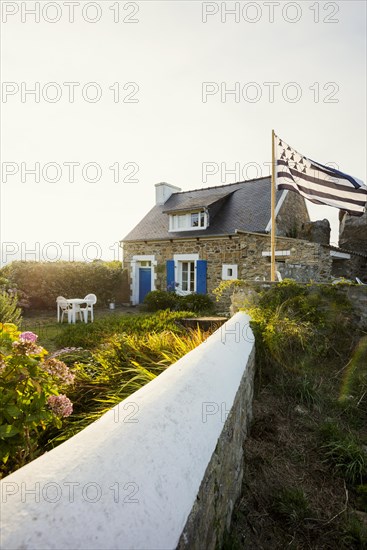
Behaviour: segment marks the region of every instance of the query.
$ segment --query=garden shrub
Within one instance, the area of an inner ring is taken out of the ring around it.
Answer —
[[[0,293],[0,323],[13,323],[17,325],[21,322],[21,311],[18,305],[18,299],[16,295],[11,295],[4,291]]]
[[[15,261],[1,269],[1,275],[6,278],[22,292],[28,296],[32,309],[54,309],[56,305],[56,299],[59,295],[67,297],[83,297],[90,292],[96,294],[98,300],[96,306],[105,305],[111,300],[120,301],[126,301],[127,282],[126,275],[121,266],[121,262],[104,262],[100,261],[88,262],[70,262],[66,261],[50,262],[29,262]]]
[[[214,306],[213,302],[208,295],[194,293],[182,296],[170,291],[155,290],[148,293],[144,300],[144,304],[147,311],[155,312],[161,310],[170,309],[176,311],[191,311],[199,314],[210,313],[214,310]]]
[[[59,428],[62,426],[61,418],[69,416],[72,411],[72,403],[65,394],[60,393],[73,383],[74,376],[64,362],[52,357],[46,358],[47,351],[36,343],[37,335],[31,332],[20,332],[13,323],[0,324],[0,464],[0,472],[6,474],[36,457],[38,450],[38,443],[41,433],[51,424]]]
[[[256,343],[259,356],[263,365],[281,366],[287,369],[302,371],[305,366],[313,363],[319,364],[321,360],[336,356],[342,362],[344,358],[349,356],[358,338],[358,331],[354,330],[354,321],[350,303],[344,294],[340,292],[338,288],[324,285],[300,285],[290,280],[285,280],[268,290],[263,291],[255,304],[245,307],[252,319],[252,327],[257,338]]]
[[[159,290],[155,290],[147,293],[144,299],[144,306],[147,311],[155,312],[161,310],[169,309],[173,310],[177,310],[179,305],[179,296],[173,292],[168,292]]]
[[[214,304],[209,295],[205,294],[198,294],[195,293],[180,297],[180,309],[194,312],[198,314],[202,314],[211,313],[214,311]]]
[[[29,299],[26,293],[19,289],[16,284],[0,274],[0,290],[0,294],[4,292],[10,296],[16,296],[18,303],[18,307],[25,309],[29,307]]]

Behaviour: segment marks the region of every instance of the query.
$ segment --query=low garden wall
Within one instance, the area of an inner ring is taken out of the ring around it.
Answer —
[[[178,361],[158,377],[125,400],[100,419],[66,442],[1,481],[1,547],[5,549],[43,550],[82,549],[149,549],[198,548],[215,549],[221,542],[225,528],[229,526],[234,502],[240,494],[243,469],[243,443],[251,414],[254,370],[254,342],[247,315],[239,311],[204,343]]]

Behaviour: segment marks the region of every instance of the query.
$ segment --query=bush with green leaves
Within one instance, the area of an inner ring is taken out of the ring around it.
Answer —
[[[36,343],[37,335],[31,332],[20,332],[13,323],[0,324],[0,464],[0,473],[5,474],[20,467],[37,456],[38,450],[38,443],[41,433],[51,424],[59,428],[62,424],[61,418],[69,416],[72,411],[72,404],[66,395],[60,392],[73,383],[74,376],[64,362],[52,357],[47,358],[47,351]]]
[[[5,293],[12,297],[17,297],[18,307],[26,309],[30,306],[28,295],[27,297],[26,293],[19,289],[15,283],[11,281],[3,275],[1,275],[2,270],[0,270],[0,288],[0,293]]]
[[[11,295],[4,291],[0,293],[0,323],[13,323],[17,325],[21,322],[21,311],[18,305],[18,300],[17,295]]]
[[[155,290],[148,293],[144,299],[145,310],[154,312],[156,311],[168,309],[175,311],[190,311],[199,314],[212,313],[214,309],[214,303],[208,295],[193,293],[183,296],[182,296],[170,291]]]
[[[257,350],[262,363],[302,372],[305,366],[315,363],[319,365],[321,360],[335,356],[342,364],[344,358],[350,355],[358,337],[358,331],[354,330],[354,320],[351,305],[346,296],[334,285],[302,285],[287,279],[268,290],[263,291],[252,305],[247,305],[245,309],[251,315],[253,328],[256,338]]]
[[[147,293],[145,297],[143,302],[146,310],[148,311],[155,312],[160,310],[164,310],[168,309],[173,310],[177,310],[179,305],[179,296],[173,292],[167,291],[155,290]]]
[[[77,262],[59,261],[55,262],[15,261],[2,268],[1,276],[6,278],[20,291],[24,292],[28,297],[32,309],[56,309],[56,297],[61,296],[68,298],[83,297],[87,294],[92,293],[96,294],[98,300],[96,306],[105,305],[114,298],[118,302],[125,302],[128,294],[126,272],[122,270],[121,262],[105,262],[101,261],[87,262]]]
[[[193,293],[188,295],[180,297],[180,310],[184,310],[191,311],[198,314],[208,314],[213,313],[214,309],[214,304],[209,295],[205,294],[199,294]]]

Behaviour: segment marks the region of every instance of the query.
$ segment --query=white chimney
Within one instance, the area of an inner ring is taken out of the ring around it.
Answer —
[[[181,190],[181,189],[165,182],[163,182],[155,184],[156,192],[156,203],[157,205],[161,205],[165,204],[165,203],[173,193],[182,191]]]

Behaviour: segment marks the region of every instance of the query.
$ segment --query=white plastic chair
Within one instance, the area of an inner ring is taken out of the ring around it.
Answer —
[[[57,303],[57,321],[62,323],[64,318],[65,313],[67,313],[68,317],[68,322],[70,323],[71,322],[72,310],[71,306],[70,306],[65,298],[61,296],[59,296],[56,301]],[[61,312],[61,320],[60,317],[60,310]]]
[[[94,320],[93,305],[95,305],[97,301],[97,298],[95,294],[89,294],[83,299],[87,302],[86,307],[81,307],[80,309],[84,316],[84,322],[87,323],[88,321],[88,312],[90,312],[91,316],[91,322],[95,321]]]
[[[277,278],[279,282],[282,282],[283,280],[281,273],[278,271],[276,271]]]

